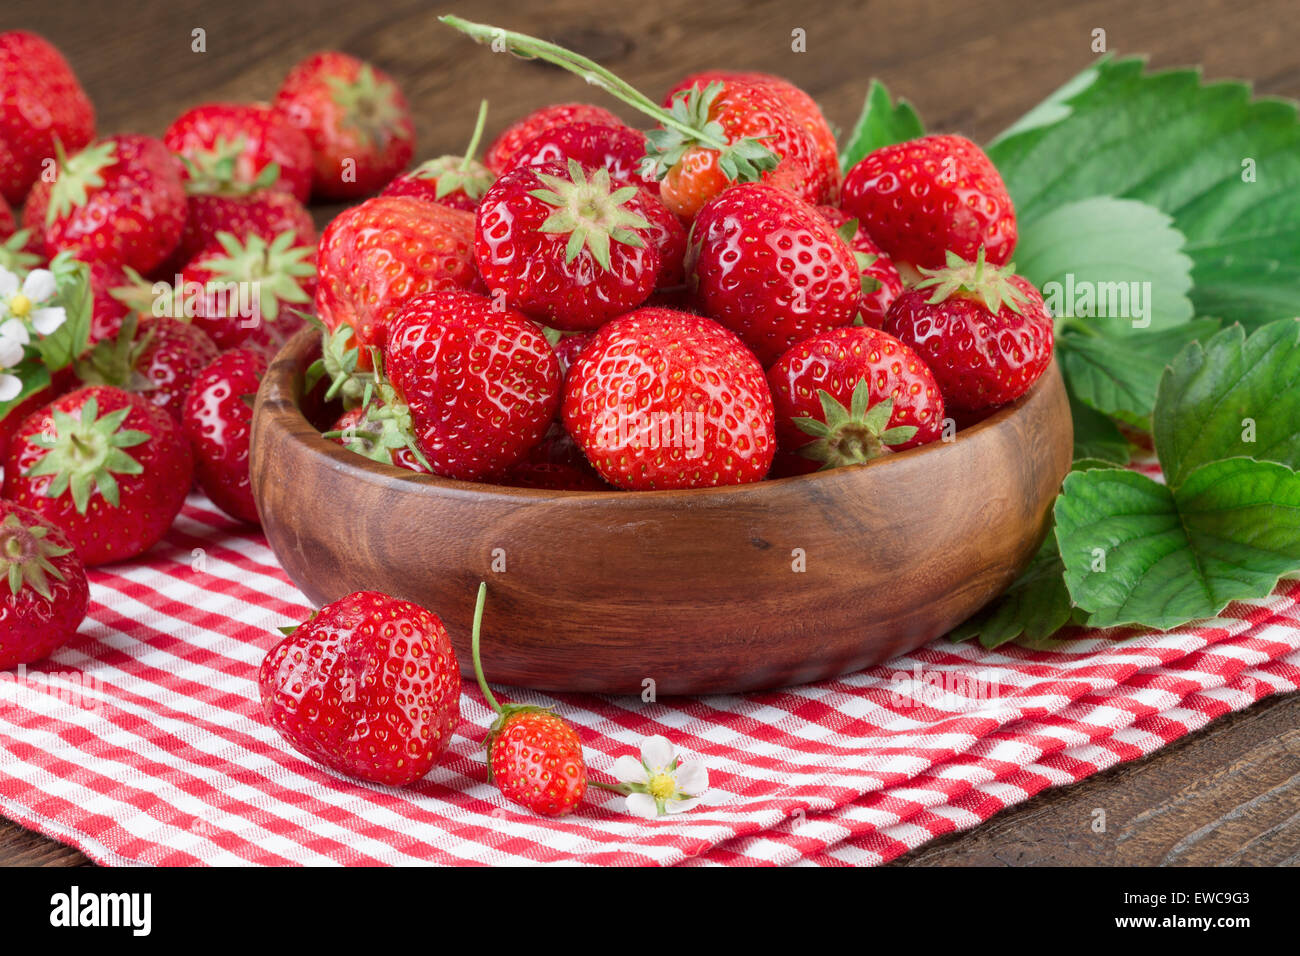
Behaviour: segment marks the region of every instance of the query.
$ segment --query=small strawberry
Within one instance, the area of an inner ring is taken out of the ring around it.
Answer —
[[[860,269],[861,295],[858,314],[863,323],[874,328],[880,328],[890,305],[904,289],[902,278],[892,262],[861,227],[859,223],[842,210],[835,207],[819,206],[818,210],[832,225],[853,251]]]
[[[899,266],[904,263],[916,269],[944,267],[946,253],[950,252],[972,261],[982,247],[988,264],[1001,267],[1011,259],[1017,240],[1017,224],[1013,204],[1002,178],[986,154],[975,144],[960,136],[935,135],[876,149],[852,168],[845,179],[841,206]]]
[[[269,189],[257,189],[246,192],[239,191],[239,187],[232,187],[233,191],[191,194],[188,199],[185,226],[179,243],[170,260],[166,277],[203,255],[223,252],[223,246],[217,237],[221,233],[228,233],[242,241],[256,235],[269,244],[286,231],[294,234],[293,244],[314,247],[317,243],[316,229],[310,213],[300,202],[287,193]]]
[[[325,605],[270,650],[260,667],[258,683],[263,710],[268,723],[297,751],[329,768],[370,782],[391,786],[408,786],[428,774],[444,752],[459,721],[461,680],[456,656],[441,619],[422,607],[376,591],[362,591]]]
[[[467,212],[406,197],[377,197],[343,212],[331,222],[322,235],[318,260],[319,283],[315,301],[317,315],[331,331],[347,325],[356,333],[356,344],[361,350],[363,367],[368,367],[370,346],[384,346],[389,322],[408,300],[417,295],[439,289],[468,288],[477,278],[473,259],[474,216]]]
[[[480,652],[481,625],[486,597],[486,585],[480,582],[472,628],[472,653],[476,679],[486,702],[497,715],[485,739],[489,778],[508,799],[538,814],[557,817],[571,813],[582,801],[589,783],[580,740],[572,726],[549,709],[530,705],[511,704],[501,705],[493,694],[484,676]]]
[[[830,328],[849,324],[857,314],[861,293],[859,267],[853,252],[819,211],[791,193],[760,183],[737,185],[714,198],[699,213],[693,227],[685,268],[704,312],[738,334],[766,367],[795,343]]]
[[[799,474],[869,461],[891,450],[899,451],[938,439],[943,431],[944,403],[933,374],[908,346],[879,330],[856,326],[829,330],[795,345],[767,371],[776,415],[777,438],[781,448],[776,469],[783,474]]]
[[[563,423],[603,479],[627,491],[740,484],[763,479],[775,453],[773,406],[761,366],[735,335],[712,320],[663,308],[644,308],[612,320],[597,331],[571,367],[564,390]]]
[[[182,506],[193,479],[193,458],[180,428],[166,412],[151,405],[145,398],[112,387],[90,386],[69,393],[28,417],[17,429],[5,463],[4,497],[35,511],[65,532],[88,567],[132,558],[149,549],[165,534]]]
[[[194,454],[195,474],[202,489],[220,509],[239,520],[256,524],[259,519],[251,488],[249,462],[253,402],[268,365],[263,354],[247,349],[235,349],[222,354],[204,368],[196,377],[186,399],[184,411],[184,430]]]
[[[95,113],[92,103],[63,55],[43,37],[26,31],[0,32],[0,196],[16,207],[23,202],[30,188],[39,178],[46,160],[56,156],[56,142],[71,154],[79,151],[95,137]]]
[[[612,126],[622,125],[622,121],[610,111],[598,106],[579,103],[566,103],[546,106],[532,112],[503,131],[489,146],[485,155],[484,164],[492,172],[499,175],[515,164],[513,160],[515,154],[524,144],[539,134],[556,127],[578,122]]]
[[[323,436],[335,441],[354,452],[379,463],[388,464],[414,472],[426,474],[430,472],[412,450],[401,424],[402,419],[383,415],[384,405],[376,399],[345,412],[334,424],[332,429]]]
[[[519,462],[544,435],[559,406],[561,380],[559,364],[541,329],[518,312],[497,309],[492,301],[468,292],[448,290],[421,295],[409,301],[392,323],[384,356],[387,376],[399,399],[408,407],[416,443],[435,474],[469,481],[490,478]]]
[[[274,106],[294,126],[303,131],[312,145],[314,167],[312,189],[316,197],[337,200],[358,198],[376,192],[407,166],[414,152],[414,127],[407,101],[391,77],[371,65],[342,52],[326,51],[311,55],[290,70],[276,97]]]
[[[574,160],[587,169],[606,168],[615,181],[643,185],[657,195],[659,188],[658,180],[646,170],[646,137],[644,133],[621,124],[575,122],[547,128],[525,142],[511,158],[507,171],[522,165],[537,165]]]
[[[75,634],[86,614],[89,595],[84,565],[63,533],[45,521],[38,513],[8,501],[0,501],[0,670],[31,663],[46,657],[69,640]]]
[[[1011,402],[1026,392],[1050,363],[1053,346],[1053,321],[1039,292],[1010,265],[1000,269],[987,265],[981,253],[972,264],[949,252],[947,269],[921,269],[925,279],[896,299],[887,315],[883,330],[911,346],[934,373],[951,413],[970,414]]]
[[[517,167],[503,175],[484,196],[476,218],[475,251],[480,276],[494,294],[504,294],[505,303],[554,328],[572,331],[594,329],[605,321],[643,303],[655,286],[661,262],[647,213],[653,198],[635,186],[614,184],[605,168],[588,171],[572,159],[567,163]]]
[[[476,209],[483,195],[496,179],[495,175],[474,158],[482,133],[487,110],[487,101],[483,100],[481,104],[471,141],[463,156],[443,156],[426,161],[411,171],[397,176],[383,190],[381,195],[417,198],[472,212]]]
[[[74,365],[76,376],[83,384],[110,385],[141,394],[152,404],[166,411],[179,423],[182,419],[186,396],[198,372],[218,356],[218,348],[199,327],[165,316],[140,316],[132,312],[127,315],[113,338],[100,341]]]
[[[57,171],[53,183],[40,180],[33,187],[24,211],[24,226],[40,236],[47,257],[65,249],[85,261],[99,259],[146,273],[165,262],[180,240],[186,213],[186,200],[180,174],[180,164],[160,141],[142,135],[120,135],[98,141],[69,157],[56,145]]]
[[[310,193],[312,173],[312,147],[305,134],[291,125],[283,114],[262,103],[209,103],[190,109],[174,121],[163,134],[163,143],[183,160],[189,179],[201,190],[203,180],[214,179],[250,186],[261,183],[268,169],[274,167],[267,187],[290,194],[301,202],[306,202]]]

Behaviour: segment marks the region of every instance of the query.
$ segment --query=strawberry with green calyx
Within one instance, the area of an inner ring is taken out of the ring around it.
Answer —
[[[856,220],[836,207],[818,206],[818,212],[829,221],[854,254],[860,271],[861,295],[857,322],[879,329],[890,305],[903,291],[904,283],[899,271]]]
[[[0,670],[33,662],[46,657],[74,635],[85,616],[88,603],[88,586],[84,566],[65,535],[33,511],[6,501],[0,503]]]
[[[186,173],[185,188],[188,195],[247,195],[274,187],[280,178],[280,166],[274,162],[267,164],[252,179],[239,179],[236,166],[247,145],[241,136],[233,140],[218,139],[210,149],[190,156],[177,155]]]
[[[476,679],[487,704],[498,715],[484,741],[487,752],[489,778],[508,799],[536,813],[558,817],[572,812],[582,801],[588,782],[580,739],[572,726],[549,709],[531,705],[499,704],[485,680],[480,654],[480,634],[487,589],[485,582],[479,584],[472,629],[472,655]]]
[[[382,352],[377,348],[371,348],[370,353],[372,372],[357,373],[347,378],[343,390],[360,388],[357,405],[345,413],[323,437],[340,443],[349,450],[378,462],[396,465],[418,473],[432,473],[433,469],[416,442],[414,423],[409,409],[386,378]],[[357,361],[355,348],[349,351],[351,364]]]
[[[207,286],[213,283],[224,285],[243,283],[257,287],[257,317],[270,322],[276,321],[284,304],[299,305],[311,302],[315,291],[315,247],[299,244],[295,232],[284,231],[268,242],[261,235],[249,235],[242,240],[229,232],[218,232],[216,237],[224,254],[213,254],[191,263],[185,270],[186,277]]]
[[[383,189],[381,195],[407,196],[439,203],[463,210],[473,211],[496,177],[488,168],[474,158],[483,132],[487,111],[487,100],[482,100],[470,143],[463,156],[442,156],[424,162],[411,171],[398,176]]]
[[[373,372],[361,370],[360,348],[356,344],[354,330],[349,325],[341,325],[333,330],[328,329],[316,316],[306,313],[299,313],[301,318],[320,332],[322,341],[321,354],[307,369],[304,378],[304,393],[311,393],[320,381],[327,379],[330,383],[323,397],[324,402],[340,400],[346,410],[352,410],[364,404],[366,391],[372,388],[374,380]]]
[[[185,164],[191,193],[223,191],[232,185],[244,186],[246,192],[268,189],[284,191],[304,203],[309,197],[312,173],[312,146],[302,132],[294,128],[282,114],[267,104],[216,102],[193,107],[177,118],[163,134],[163,141]]]

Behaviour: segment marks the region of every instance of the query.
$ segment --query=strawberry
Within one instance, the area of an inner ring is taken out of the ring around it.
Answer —
[[[202,182],[211,179],[251,186],[261,183],[270,167],[274,167],[267,187],[290,194],[301,202],[306,202],[310,193],[313,163],[311,144],[304,133],[292,126],[281,112],[261,103],[209,103],[192,108],[175,120],[162,135],[164,144],[182,159],[189,179],[202,191]]]
[[[796,344],[769,369],[768,376],[776,417],[776,431],[780,449],[776,470],[783,474],[799,474],[868,461],[890,451],[899,451],[938,439],[943,431],[944,403],[935,377],[911,348],[891,336],[874,328],[856,326],[829,330]]]
[[[8,203],[0,195],[0,240],[7,240],[14,234],[17,228],[17,224],[12,211]]]
[[[592,333],[556,333],[548,333],[548,339],[551,343],[559,364],[561,376],[565,377],[573,363],[592,339]]]
[[[857,314],[863,323],[874,328],[881,326],[890,305],[903,290],[904,284],[901,276],[892,262],[861,227],[859,223],[838,207],[818,206],[818,210],[832,225],[853,251],[859,266],[862,291]]]
[[[294,233],[293,245],[314,246],[318,243],[315,226],[310,213],[300,202],[286,193],[267,188],[250,192],[219,192],[189,195],[185,224],[180,241],[171,258],[169,274],[206,254],[223,252],[223,246],[217,237],[221,232],[229,233],[241,241],[255,235],[269,243],[285,232]]]
[[[558,407],[561,381],[559,364],[541,329],[518,312],[498,308],[491,300],[464,291],[449,290],[421,295],[409,301],[392,322],[384,355],[387,377],[400,400],[408,407],[416,443],[435,474],[469,481],[490,478],[517,463],[541,440]]]
[[[897,265],[905,263],[915,268],[943,268],[947,251],[969,261],[983,248],[986,261],[993,266],[1004,266],[1011,258],[1017,239],[1017,223],[1011,198],[999,173],[983,150],[961,136],[935,135],[876,149],[851,169],[845,179],[841,205]]]
[[[499,175],[515,164],[513,159],[516,152],[526,143],[537,135],[553,128],[573,123],[588,123],[606,126],[621,126],[622,122],[617,116],[602,107],[580,103],[566,103],[546,106],[534,111],[505,129],[489,146],[485,155],[484,164],[492,172]]]
[[[473,260],[474,218],[470,213],[406,197],[377,197],[338,215],[324,231],[319,248],[319,283],[315,301],[317,315],[331,331],[344,325],[352,327],[366,367],[371,346],[384,346],[389,322],[406,301],[417,295],[439,289],[469,287],[477,278]]]
[[[21,400],[0,418],[0,462],[7,462],[8,453],[13,437],[28,416],[44,407],[66,392],[67,388],[64,382],[60,381],[57,385],[46,386]],[[57,376],[60,380],[66,376]]]
[[[119,298],[121,291],[132,284],[132,280],[120,265],[96,259],[92,259],[86,263],[92,296],[92,312],[89,339],[91,344],[116,337],[125,317],[131,310],[131,306]]]
[[[35,512],[8,501],[0,501],[0,670],[31,663],[46,657],[74,635],[85,617],[89,596],[85,567],[66,536]]]
[[[1050,363],[1053,346],[1053,321],[1038,290],[1009,266],[1000,269],[989,266],[980,254],[972,264],[950,252],[946,269],[923,269],[924,280],[895,299],[885,319],[884,330],[911,346],[934,373],[950,411],[963,414],[976,413],[1015,400],[1028,390]]]
[[[14,206],[21,204],[32,186],[39,178],[46,160],[56,156],[56,142],[73,154],[86,146],[95,136],[95,113],[92,103],[67,62],[55,47],[39,35],[23,31],[0,32],[0,196]]]
[[[477,121],[468,147],[462,156],[443,156],[426,161],[411,171],[397,176],[383,190],[381,195],[417,198],[472,212],[476,209],[483,195],[497,177],[474,157],[483,131],[488,102],[484,100],[480,105]]]
[[[174,420],[181,423],[186,396],[198,372],[218,356],[217,347],[199,327],[165,316],[140,318],[134,313],[128,313],[113,338],[99,342],[74,365],[77,377],[84,384],[111,385],[141,394],[152,404],[168,412]]]
[[[383,406],[376,400],[347,411],[334,423],[332,430],[323,436],[332,439],[352,451],[379,463],[388,464],[417,473],[429,473],[429,469],[415,456],[401,430],[392,417],[383,417],[379,414]]]
[[[573,331],[592,329],[643,302],[655,286],[661,262],[648,216],[651,197],[634,185],[617,186],[604,168],[587,171],[573,159],[567,163],[517,167],[503,175],[485,195],[478,211],[475,229],[475,253],[481,278],[495,294],[504,294],[505,303],[555,328]]]
[[[823,201],[832,202],[838,198],[841,178],[838,149],[834,133],[818,105],[805,91],[781,77],[763,73],[723,71],[714,70],[692,74],[671,89],[663,101],[670,106],[679,93],[695,88],[703,90],[713,83],[741,82],[765,87],[786,106],[794,118],[809,134],[816,148],[815,176],[827,183]]]
[[[563,423],[602,478],[626,491],[739,484],[761,480],[770,467],[775,449],[773,406],[761,366],[736,336],[712,320],[663,308],[644,308],[613,320],[598,330],[569,370],[563,401]]]
[[[644,133],[621,124],[574,122],[547,128],[524,142],[511,158],[506,171],[524,165],[538,165],[557,162],[566,163],[572,159],[588,169],[604,168],[609,171],[611,178],[620,182],[642,185],[657,195],[659,188],[658,179],[645,171],[647,141]]]
[[[160,141],[148,137],[127,134],[98,141],[69,157],[56,147],[58,167],[53,184],[40,179],[33,187],[24,211],[24,226],[40,237],[47,257],[66,249],[85,261],[99,259],[146,273],[165,262],[180,240],[186,213],[186,200],[178,162]]]
[[[445,751],[460,718],[459,700],[461,683],[456,656],[442,621],[427,609],[376,591],[361,591],[325,605],[270,650],[261,666],[258,679],[262,706],[268,723],[296,750],[320,764],[353,777],[388,786],[406,786],[424,778]]]
[[[484,678],[480,652],[482,619],[486,597],[486,584],[480,583],[473,622],[472,653],[476,679],[486,702],[497,715],[485,739],[489,778],[508,799],[538,814],[557,817],[571,813],[582,801],[589,783],[580,740],[572,726],[549,709],[528,705],[512,704],[500,705]]]
[[[668,209],[660,199],[645,187],[641,187],[642,210],[649,223],[647,240],[659,253],[660,264],[655,280],[655,289],[660,290],[681,287],[685,281],[684,262],[687,250],[688,234],[680,219]]]
[[[861,289],[858,264],[851,249],[817,210],[791,193],[762,183],[737,185],[714,198],[700,212],[693,227],[685,268],[704,312],[739,334],[766,367],[795,343],[829,328],[850,324],[858,311]]]
[[[259,520],[249,475],[250,438],[254,399],[267,368],[263,354],[247,349],[235,349],[219,355],[196,376],[186,399],[183,416],[184,430],[193,451],[196,477],[204,492],[221,510],[240,520],[256,524]]]
[[[540,443],[530,450],[525,459],[507,470],[498,481],[505,486],[555,490],[609,490],[610,486],[596,473],[574,441],[559,421],[553,421]]]
[[[75,390],[29,416],[17,429],[5,465],[4,497],[35,511],[64,531],[88,567],[132,558],[149,549],[163,536],[180,510],[193,479],[193,458],[180,428],[166,412],[150,404],[145,398],[113,387],[91,386]]]
[[[313,196],[335,200],[358,198],[376,192],[407,166],[414,152],[414,125],[405,97],[389,75],[369,64],[342,52],[326,51],[309,56],[290,70],[276,97],[274,107],[307,136],[313,152]]]

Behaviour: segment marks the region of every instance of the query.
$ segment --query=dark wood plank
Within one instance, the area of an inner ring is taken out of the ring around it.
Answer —
[[[443,10],[556,38],[600,59],[654,95],[691,70],[712,66],[762,69],[785,74],[817,96],[833,123],[846,127],[856,116],[868,78],[878,75],[915,103],[930,126],[988,139],[1091,60],[1092,30],[1105,28],[1111,50],[1149,54],[1157,67],[1202,62],[1208,77],[1250,77],[1261,93],[1300,97],[1300,63],[1288,25],[1295,11],[1287,0],[1197,0],[1044,2],[1040,0],[924,0],[902,4],[773,0],[621,4],[615,17],[581,0],[554,0],[525,5],[503,0],[434,6],[420,0],[287,0],[276,5],[239,0],[216,4],[168,0],[91,4],[65,0],[6,0],[0,28],[29,27],[47,35],[68,54],[96,102],[103,130],[159,133],[181,109],[205,100],[269,98],[287,67],[314,48],[339,47],[376,61],[398,77],[414,104],[422,156],[460,150],[481,96],[492,100],[489,134],[544,101],[598,98],[566,74],[489,53],[435,23]],[[1138,763],[1122,766],[1069,789],[1050,791],[970,833],[939,841],[905,858],[906,863],[1296,862],[1296,730],[1300,723],[1300,700],[1293,698],[1260,704]],[[54,864],[84,862],[84,857],[11,824],[0,823],[0,863]],[[1110,842],[1096,840],[1087,827],[1093,807],[1108,809]],[[195,27],[207,30],[207,53],[191,53],[189,36]],[[808,53],[791,53],[790,34],[796,27],[807,31]]]

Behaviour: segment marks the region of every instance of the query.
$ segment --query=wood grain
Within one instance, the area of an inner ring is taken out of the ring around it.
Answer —
[[[182,108],[213,98],[268,98],[292,61],[317,48],[338,47],[374,60],[398,76],[415,107],[422,156],[461,149],[481,94],[493,99],[489,135],[530,108],[550,101],[593,97],[564,74],[490,54],[434,24],[436,13],[451,12],[545,35],[580,47],[655,94],[692,69],[712,66],[761,69],[785,74],[815,95],[833,122],[844,128],[855,118],[868,77],[878,76],[914,103],[930,126],[987,140],[1088,63],[1092,29],[1104,28],[1112,51],[1149,54],[1155,67],[1203,63],[1208,78],[1250,77],[1260,93],[1300,97],[1300,61],[1290,29],[1295,6],[1287,0],[1159,0],[1138,4],[1125,0],[1020,0],[801,3],[775,0],[619,4],[616,16],[583,0],[544,0],[526,5],[499,0],[431,5],[421,0],[282,0],[277,4],[172,0],[87,4],[71,0],[5,0],[0,29],[22,27],[42,31],[67,53],[97,103],[102,130],[159,133]],[[1300,725],[1300,698],[1258,704],[1144,760],[1097,775],[1074,787],[1047,792],[972,832],[931,844],[902,861],[909,864],[1108,863],[1104,842],[1094,841],[1085,826],[1092,808],[1131,800],[1135,812],[1150,812],[1173,832],[1192,834],[1234,813],[1261,834],[1277,829],[1257,846],[1273,846],[1296,832],[1280,801],[1257,803],[1256,775],[1285,773],[1285,753],[1267,751],[1267,741]],[[0,826],[0,864],[84,863],[82,855],[7,823]],[[1127,861],[1162,862],[1172,846],[1145,826],[1124,843]],[[1177,798],[1178,787],[1201,778],[1228,782],[1219,804]],[[189,36],[197,26],[207,30],[208,53],[191,53]],[[1233,762],[1249,752],[1259,755],[1253,773],[1230,773]],[[790,30],[807,29],[808,54],[790,52]]]

